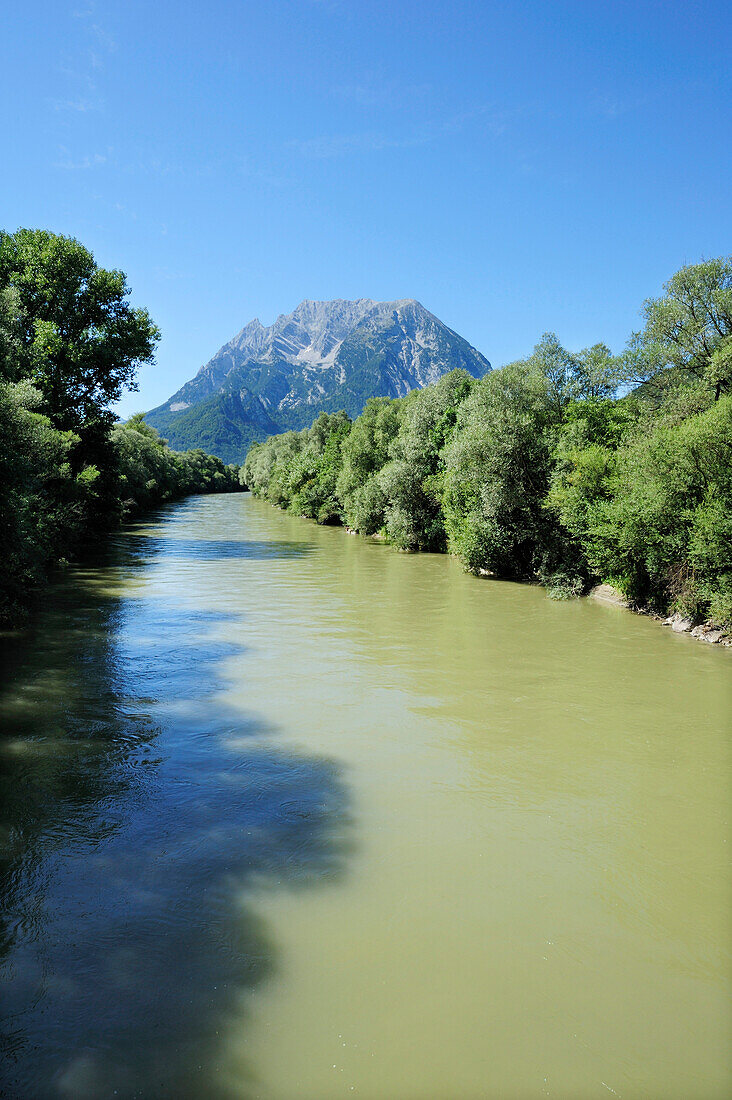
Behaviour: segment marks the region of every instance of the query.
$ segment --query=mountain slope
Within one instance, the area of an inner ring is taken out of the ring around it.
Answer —
[[[223,347],[168,402],[147,414],[147,420],[178,449],[199,446],[227,461],[242,461],[249,444],[270,434],[308,425],[320,410],[334,411],[343,407],[351,416],[359,415],[368,397],[382,395],[396,397],[435,381],[451,369],[462,367],[478,378],[491,368],[487,360],[461,337],[412,299],[384,303],[362,298],[356,301],[302,302],[291,314],[282,315],[268,328],[255,319]]]

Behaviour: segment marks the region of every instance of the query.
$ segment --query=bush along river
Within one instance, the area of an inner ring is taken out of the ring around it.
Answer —
[[[25,1100],[148,1097],[290,1100],[356,1096],[396,1100],[484,1098],[722,1098],[731,1086],[729,816],[731,679],[730,653],[657,628],[654,622],[593,601],[553,602],[538,588],[471,577],[446,555],[408,555],[285,515],[248,495],[192,497],[115,536],[105,559],[69,570],[52,589],[31,631],[3,639],[0,707],[2,1052],[0,1095]]]

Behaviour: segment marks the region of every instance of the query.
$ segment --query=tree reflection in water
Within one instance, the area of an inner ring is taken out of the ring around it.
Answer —
[[[278,750],[263,723],[228,711],[217,699],[220,661],[239,650],[204,635],[226,616],[177,610],[151,599],[101,596],[96,583],[111,567],[60,584],[29,637],[4,640],[0,754],[0,961],[3,990],[1,1091],[16,1098],[127,1096],[207,1097],[228,1094],[216,1071],[220,1028],[232,1012],[242,1013],[241,994],[271,975],[276,960],[265,929],[246,904],[247,889],[267,879],[297,887],[329,880],[342,871],[347,847],[346,791],[334,763]],[[132,534],[117,540],[114,580],[125,580],[159,557],[255,555],[275,558],[277,544],[222,543],[142,538]],[[309,550],[288,545],[281,549],[289,556]]]

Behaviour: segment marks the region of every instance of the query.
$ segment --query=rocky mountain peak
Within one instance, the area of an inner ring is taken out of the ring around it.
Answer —
[[[460,367],[477,377],[490,369],[489,361],[412,297],[385,302],[366,298],[354,300],[303,300],[292,312],[280,315],[267,327],[255,318],[217,352],[168,402],[148,414],[148,418],[176,447],[201,446],[229,461],[241,459],[248,443],[271,432],[303,427],[322,409],[345,408],[349,415],[358,415],[369,396],[384,395],[396,397],[435,381],[449,370]]]

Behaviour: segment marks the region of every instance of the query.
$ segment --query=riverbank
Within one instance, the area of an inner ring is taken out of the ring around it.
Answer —
[[[225,466],[221,460],[202,451],[176,452],[138,415],[110,430],[99,445],[95,465],[86,465],[72,476],[73,438],[54,429],[47,417],[35,413],[24,389],[0,383],[0,429],[5,429],[5,477],[0,488],[0,511],[6,524],[6,552],[0,564],[0,628],[12,629],[25,623],[55,572],[74,560],[83,561],[125,524],[164,504],[194,495],[241,492],[238,466]]]
[[[732,634],[710,620],[702,620],[684,616],[680,613],[665,617],[645,608],[633,606],[618,589],[608,583],[601,583],[594,586],[585,597],[576,596],[576,598],[586,598],[609,604],[651,619],[663,626],[669,626],[674,633],[686,633],[692,638],[706,643],[732,648]],[[479,577],[495,577],[491,571],[479,568],[474,574]],[[343,524],[343,531],[350,536],[359,535],[358,530]],[[367,537],[382,542],[387,542],[386,537],[382,532]]]
[[[711,621],[685,617],[680,613],[665,617],[647,609],[633,607],[616,588],[604,582],[592,589],[589,594],[589,598],[613,605],[649,617],[662,625],[671,627],[674,633],[688,633],[690,637],[711,644],[721,645],[723,647],[732,647],[732,635]]]
[[[692,620],[691,629],[712,640],[718,631],[732,633],[732,448],[732,394],[710,404],[683,391],[689,414],[654,405],[638,391],[618,399],[592,397],[551,400],[551,378],[535,359],[496,371],[477,381],[459,369],[399,400],[373,399],[353,423],[344,413],[321,414],[309,429],[271,437],[249,449],[241,478],[261,498],[324,524],[343,523],[367,537],[382,534],[398,549],[454,553],[470,573],[541,582],[553,598],[566,599],[585,593],[600,580],[612,580],[632,605]]]

